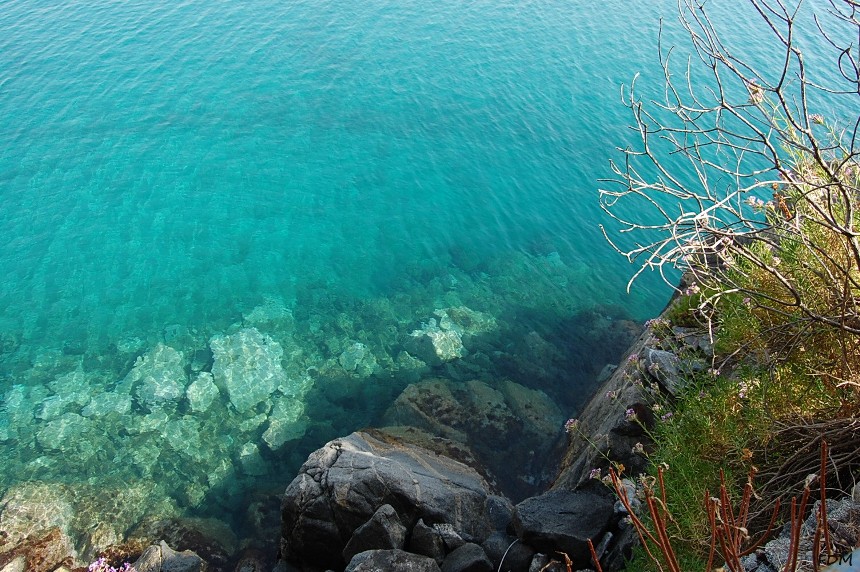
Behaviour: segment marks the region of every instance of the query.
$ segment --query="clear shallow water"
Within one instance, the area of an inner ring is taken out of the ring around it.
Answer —
[[[568,412],[585,398],[596,373],[621,350],[606,342],[615,321],[647,318],[661,309],[670,292],[657,279],[645,278],[630,296],[624,290],[631,268],[601,239],[596,189],[615,147],[628,138],[626,110],[618,103],[618,85],[643,71],[642,83],[660,81],[655,45],[658,17],[674,15],[674,2],[270,2],[256,0],[241,3],[155,2],[92,3],[6,2],[0,14],[0,245],[0,444],[8,461],[0,471],[0,488],[34,480],[108,487],[133,482],[141,510],[207,514],[241,506],[255,489],[281,488],[307,453],[327,439],[375,421],[406,384],[426,376],[512,380],[544,390]],[[434,368],[404,358],[411,332],[442,321],[440,310],[465,306],[493,325],[463,334],[481,338],[465,357]],[[225,384],[224,364],[235,359],[254,376],[276,376],[269,397],[240,412]],[[207,408],[194,407],[185,392],[202,372],[212,372],[221,392]],[[526,337],[534,333],[558,352],[547,372],[529,370]],[[270,352],[265,371],[214,349],[224,337],[245,352]],[[288,438],[272,447],[265,434],[277,416]],[[119,530],[140,515],[116,517]]]

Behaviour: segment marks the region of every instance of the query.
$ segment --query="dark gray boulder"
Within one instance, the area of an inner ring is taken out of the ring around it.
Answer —
[[[493,564],[493,569],[503,572],[527,572],[535,552],[532,548],[522,543],[516,537],[512,537],[503,532],[496,532],[481,545]]]
[[[590,555],[587,543],[589,539],[595,540],[602,536],[608,529],[613,516],[613,502],[610,496],[594,487],[587,487],[574,491],[554,490],[539,496],[527,499],[516,506],[513,524],[518,537],[524,542],[539,551],[550,554],[558,552],[566,553],[572,560],[575,568],[587,567],[590,562]]]
[[[413,527],[407,547],[408,551],[417,554],[427,556],[433,558],[441,566],[445,556],[445,546],[441,533],[435,529],[424,524],[423,520],[419,519],[415,526]]]
[[[359,553],[352,558],[344,572],[378,572],[382,571],[413,572],[440,572],[440,568],[433,559],[399,550],[372,550]]]
[[[433,527],[435,531],[439,533],[442,539],[445,550],[448,552],[455,550],[467,542],[451,525],[445,524],[434,524]]]
[[[502,529],[509,523],[512,507],[506,499],[494,495],[486,481],[473,469],[461,463],[419,447],[394,440],[384,441],[363,431],[333,441],[311,454],[285,492],[282,508],[282,549],[287,561],[337,569],[344,567],[342,551],[357,528],[365,523],[384,504],[390,504],[404,524],[410,529],[421,517],[427,524],[447,524],[464,537],[481,542],[496,530]]]
[[[639,543],[639,538],[634,526],[630,523],[626,523],[620,521],[613,533],[607,533],[603,540],[607,540],[608,536],[610,541],[603,546],[597,545],[597,553],[602,565],[604,571],[608,572],[625,569],[628,562],[632,559],[634,547]]]
[[[343,558],[347,563],[357,554],[368,550],[391,549],[402,549],[406,538],[407,529],[401,523],[397,514],[391,505],[385,504],[379,508],[369,520],[355,531],[343,551]]]
[[[527,572],[567,572],[567,568],[565,564],[558,559],[554,559],[547,555],[539,553],[534,556],[534,557]]]
[[[691,373],[704,371],[707,367],[705,361],[699,358],[686,357],[682,359],[674,352],[654,348],[646,347],[640,354],[647,372],[661,384],[663,388],[673,396],[677,396],[684,388],[688,382]]]
[[[473,543],[466,543],[449,554],[445,559],[441,567],[441,572],[492,572],[493,569],[492,564],[481,546]]]

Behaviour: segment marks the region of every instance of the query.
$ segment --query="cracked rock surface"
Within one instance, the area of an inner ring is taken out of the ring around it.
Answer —
[[[485,480],[471,467],[417,446],[401,442],[388,442],[364,432],[356,432],[346,437],[334,440],[312,453],[286,491],[282,507],[283,543],[289,560],[342,569],[345,565],[341,553],[355,531],[370,519],[380,506],[387,504],[394,508],[404,525],[411,529],[421,518],[427,525],[448,524],[464,538],[480,543],[496,530],[503,529],[510,520],[512,508],[507,500],[494,494]]]

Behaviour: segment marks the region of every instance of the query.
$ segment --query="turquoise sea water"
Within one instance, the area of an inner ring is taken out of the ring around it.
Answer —
[[[629,296],[624,290],[632,268],[602,240],[596,191],[616,147],[630,140],[629,118],[618,100],[619,86],[641,71],[643,83],[662,81],[655,48],[659,16],[674,17],[674,1],[420,1],[70,2],[6,1],[0,11],[0,416],[0,489],[34,481],[130,490],[140,509],[206,515],[243,505],[255,489],[282,488],[309,451],[335,436],[374,422],[407,383],[426,377],[506,379],[545,391],[570,413],[587,397],[596,373],[623,350],[605,342],[614,322],[647,319],[661,309],[671,292],[655,277],[645,277]],[[477,341],[459,357],[434,364],[408,352],[413,332],[434,329]],[[555,352],[552,366],[535,373],[525,348],[533,333]],[[229,376],[250,379],[265,395],[242,397]],[[747,34],[748,20],[737,15],[735,34]],[[683,33],[669,24],[667,41],[682,41]]]

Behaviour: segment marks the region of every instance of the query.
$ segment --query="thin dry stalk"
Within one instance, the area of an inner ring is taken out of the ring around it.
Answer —
[[[755,475],[755,470],[751,468],[743,493],[737,516],[734,512],[724,475],[721,471],[719,498],[715,498],[706,493],[706,504],[712,533],[708,563],[709,570],[714,561],[717,545],[719,545],[721,554],[730,570],[743,570],[740,559],[756,550],[769,536],[776,520],[779,509],[779,501],[775,504],[771,519],[765,531],[754,541],[750,541],[749,531],[750,505],[753,495],[753,479]]]
[[[632,507],[625,488],[618,474],[611,467],[610,475],[613,485],[635,528],[645,551],[649,558],[657,565],[659,570],[664,571],[663,564],[664,562],[670,572],[682,572],[667,532],[667,522],[671,519],[666,505],[665,488],[663,484],[662,468],[658,468],[658,475],[657,479],[660,485],[661,498],[657,500],[651,487],[645,487],[645,501],[654,529],[654,533],[641,521]],[[649,542],[657,547],[662,557],[662,561],[654,556],[649,546]]]
[[[779,512],[779,501],[774,505],[770,521],[765,531],[752,541],[747,527],[751,516],[749,508],[754,494],[752,483],[755,472],[750,471],[737,512],[733,507],[723,473],[718,498],[706,493],[705,501],[711,532],[710,548],[705,572],[712,570],[718,552],[725,563],[725,568],[731,572],[743,572],[744,568],[741,559],[759,548],[771,534]],[[811,494],[811,486],[818,482],[821,489],[821,499],[816,515],[816,527],[812,542],[812,565],[814,571],[818,572],[822,554],[822,540],[825,548],[825,562],[832,562],[833,556],[827,517],[826,484],[828,445],[823,441],[820,450],[820,472],[807,478],[801,498],[793,497],[790,504],[788,557],[781,572],[796,572],[802,545],[804,518]],[[611,468],[610,475],[617,494],[630,515],[647,555],[662,572],[665,566],[672,572],[680,572],[676,553],[667,530],[667,525],[671,520],[671,515],[666,507],[665,487],[662,482],[662,469],[658,469],[659,497],[655,495],[654,486],[645,487],[645,504],[648,510],[653,532],[637,517],[627,497],[627,491],[616,472]],[[657,558],[649,548],[647,541],[658,547],[661,558]],[[589,540],[593,560],[597,561],[593,546]]]
[[[592,561],[596,569],[596,572],[603,572],[602,565],[601,567],[600,561],[597,555],[591,539],[587,541]]]

